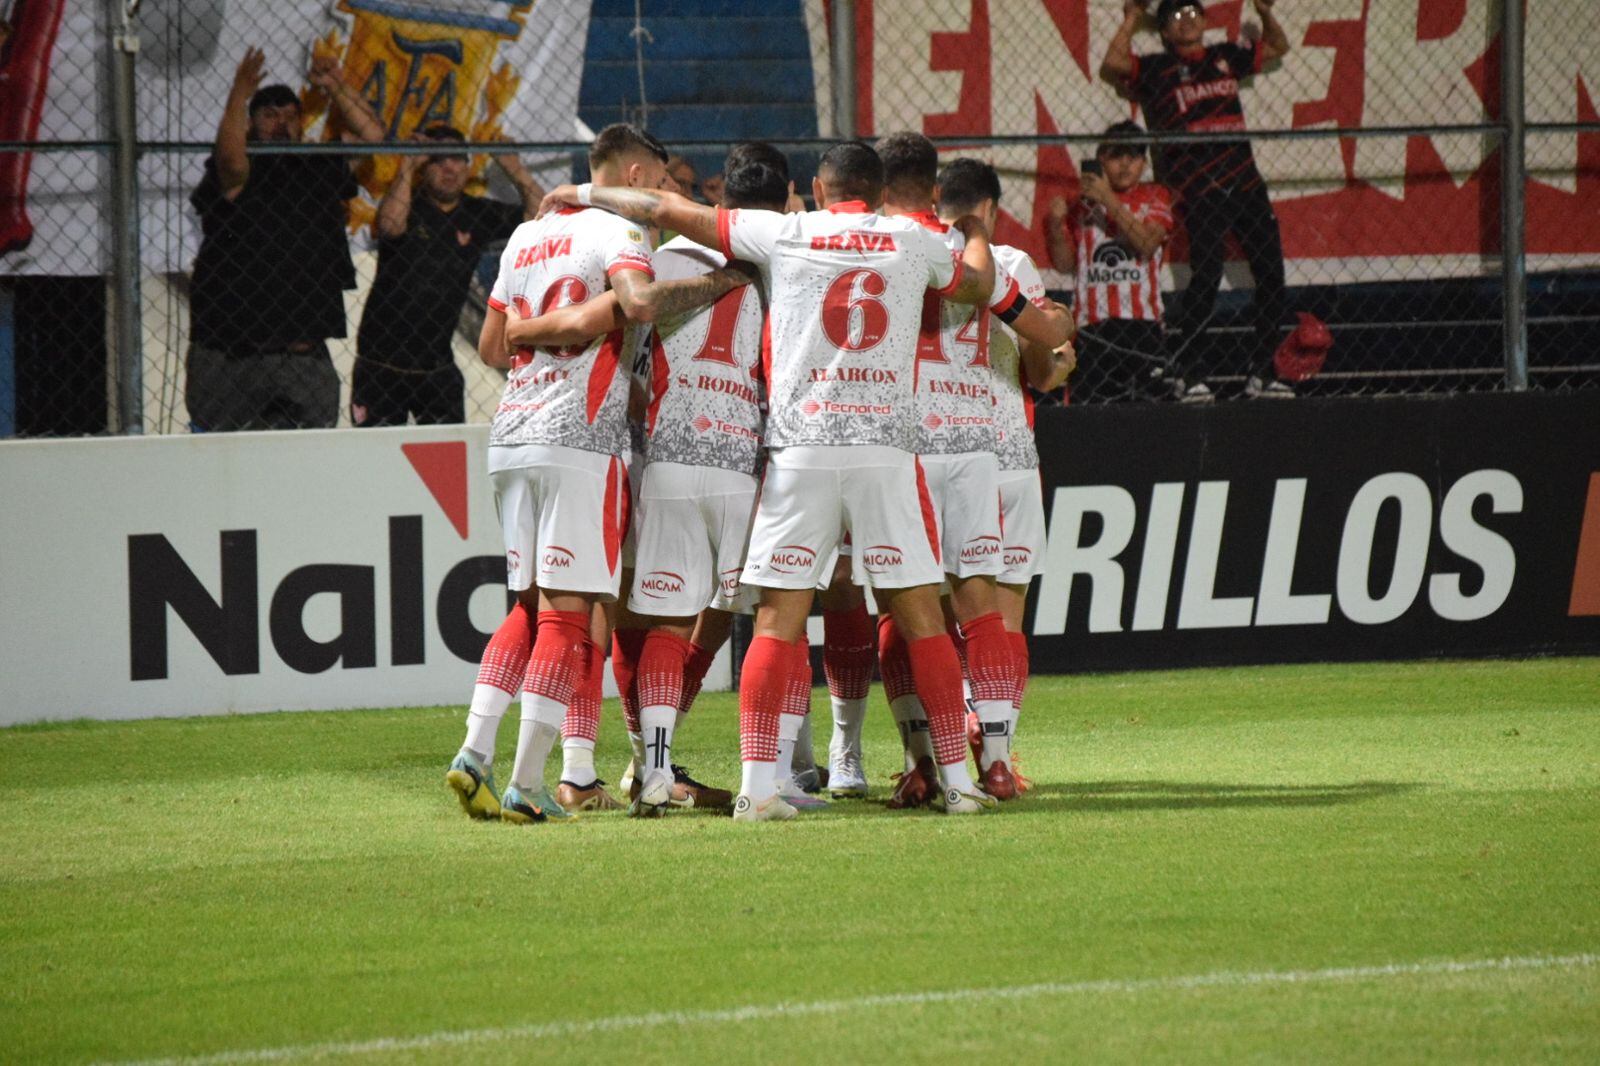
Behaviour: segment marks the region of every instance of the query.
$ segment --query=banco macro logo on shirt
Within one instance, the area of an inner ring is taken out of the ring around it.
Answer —
[[[1095,249],[1088,270],[1088,284],[1093,285],[1115,285],[1127,282],[1140,282],[1143,278],[1143,264],[1122,245],[1113,239],[1102,243]]]

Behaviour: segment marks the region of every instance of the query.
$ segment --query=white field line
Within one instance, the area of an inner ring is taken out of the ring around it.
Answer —
[[[1219,972],[1174,977],[1051,982],[1005,987],[981,987],[875,995],[844,999],[750,1005],[715,1010],[662,1012],[429,1033],[406,1037],[383,1037],[360,1041],[315,1043],[229,1051],[201,1056],[125,1061],[116,1066],[214,1066],[424,1050],[484,1042],[555,1038],[619,1031],[751,1022],[769,1019],[831,1015],[888,1007],[1017,1000],[1048,997],[1298,985],[1487,972],[1586,968],[1600,965],[1600,954],[1585,953],[1561,956],[1536,956],[1378,965],[1293,971]]]

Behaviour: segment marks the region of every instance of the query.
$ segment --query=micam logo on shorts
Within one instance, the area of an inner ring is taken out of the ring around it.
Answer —
[[[575,560],[574,553],[563,547],[553,545],[546,548],[541,558],[541,568],[547,571],[552,570],[570,568]]]
[[[903,552],[898,546],[886,545],[873,545],[863,549],[861,554],[864,567],[871,573],[881,573],[891,568],[902,566],[904,562]]]
[[[1031,562],[1031,549],[1024,546],[1004,546],[1003,562],[1009,570],[1026,566]]]
[[[685,584],[682,576],[672,572],[658,570],[647,573],[638,579],[636,586],[642,593],[653,598],[661,598],[667,594],[682,593]]]
[[[1002,551],[1002,544],[998,537],[982,535],[968,541],[963,545],[960,556],[962,562],[973,562],[988,558]]]
[[[769,560],[769,566],[781,573],[794,573],[811,568],[815,564],[816,554],[812,549],[795,545],[784,545],[773,551]]]

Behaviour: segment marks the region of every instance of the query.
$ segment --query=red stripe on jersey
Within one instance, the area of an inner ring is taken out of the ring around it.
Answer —
[[[649,280],[654,280],[653,270],[646,266],[639,264],[625,262],[613,264],[606,269],[607,278],[625,270],[635,270],[644,274]]]
[[[763,320],[761,350],[761,371],[763,383],[770,383],[772,379],[772,341],[771,318],[770,314]]]
[[[624,336],[624,330],[616,330],[607,334],[596,353],[595,360],[588,377],[586,405],[586,418],[590,424],[594,423],[621,363],[620,355]]]
[[[651,395],[647,411],[646,432],[653,435],[662,402],[670,386],[670,365],[659,333],[654,333],[652,339],[651,382]]]
[[[1007,309],[1010,304],[1020,294],[1020,287],[1015,278],[1008,278],[1008,286],[1004,294],[997,299],[993,299],[990,305],[990,310],[998,313]]]
[[[923,467],[919,459],[914,459],[917,490],[926,534],[936,563],[942,562],[937,521],[930,494],[927,486]]]
[[[503,312],[507,311],[507,304],[498,300],[491,296],[487,301],[487,305],[492,309],[496,311]]]
[[[957,258],[954,263],[954,269],[951,281],[944,287],[933,291],[942,298],[946,298],[952,295],[962,281],[965,269],[964,263]]]
[[[734,258],[731,246],[731,225],[736,211],[730,211],[719,206],[716,211],[716,224],[721,253],[729,260]]]

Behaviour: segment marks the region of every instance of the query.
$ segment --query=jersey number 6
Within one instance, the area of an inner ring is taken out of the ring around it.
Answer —
[[[869,350],[883,341],[889,325],[889,311],[880,298],[885,294],[887,287],[884,277],[871,269],[853,269],[842,274],[829,285],[823,301],[821,320],[824,334],[830,343],[844,351],[859,352]]]

